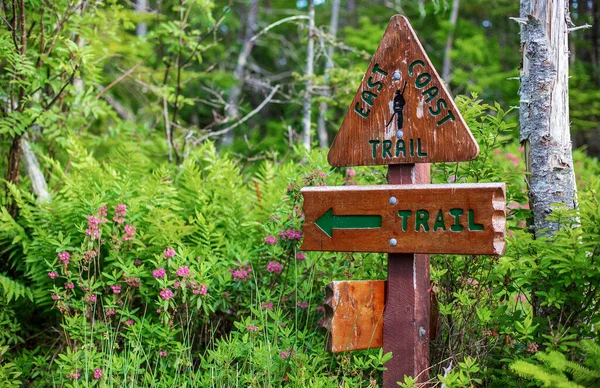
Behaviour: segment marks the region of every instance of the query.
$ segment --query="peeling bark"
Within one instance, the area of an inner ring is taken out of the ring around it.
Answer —
[[[319,146],[323,148],[327,147],[329,144],[326,126],[326,122],[327,102],[320,102],[320,108],[317,129],[319,140]],[[332,7],[332,13],[330,23],[329,35],[335,39],[339,21],[340,0],[333,0]],[[329,45],[327,53],[327,59],[325,67],[325,73],[324,77],[325,85],[327,86],[326,97],[331,97],[331,91],[328,85],[329,79],[328,71],[333,67],[333,55],[334,49],[333,45]]]
[[[533,225],[536,236],[551,234],[560,227],[556,222],[550,222],[547,218],[552,212],[552,205],[560,203],[571,209],[576,207],[576,185],[573,167],[571,139],[569,128],[568,82],[569,56],[567,22],[568,3],[564,0],[521,0],[521,13],[520,17],[523,60],[520,92],[520,140],[524,148],[528,175],[527,179],[531,207],[533,214]]]
[[[38,159],[33,151],[31,150],[29,142],[25,138],[21,138],[21,143],[23,163],[24,168],[30,178],[33,192],[37,197],[38,202],[48,202],[50,199],[50,195],[47,189],[47,183],[39,165]]]
[[[305,72],[306,80],[303,107],[303,125],[302,142],[307,151],[310,151],[311,147],[311,104],[312,82],[313,71],[314,49],[314,21],[315,17],[314,0],[308,0],[308,8],[309,24],[308,33],[309,37],[308,41],[306,70]]]
[[[227,119],[234,120],[239,116],[239,105],[241,94],[245,81],[246,67],[248,58],[254,46],[255,39],[252,38],[256,30],[257,24],[258,0],[251,0],[243,45],[238,57],[234,77],[237,83],[232,87],[225,110]],[[224,146],[232,146],[234,139],[234,131],[229,131],[223,135],[221,141]]]

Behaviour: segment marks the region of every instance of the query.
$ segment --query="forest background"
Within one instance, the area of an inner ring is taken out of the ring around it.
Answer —
[[[431,382],[453,386],[486,385],[523,386],[529,378],[538,384],[592,386],[600,379],[600,347],[595,343],[599,309],[600,174],[600,8],[595,1],[570,1],[572,26],[592,25],[570,32],[570,115],[580,207],[573,211],[557,209],[553,216],[563,228],[548,240],[532,236],[518,129],[520,47],[517,2],[506,0],[437,1],[415,0],[225,1],[205,0],[0,0],[0,171],[3,177],[0,219],[0,386],[371,386],[379,384],[387,355],[378,349],[334,355],[324,352],[323,306],[324,286],[334,279],[385,279],[386,256],[375,254],[309,253],[298,252],[302,221],[300,187],[312,185],[375,184],[385,182],[384,168],[333,169],[325,162],[327,150],[391,16],[400,12],[408,17],[435,67],[445,80],[482,150],[476,162],[432,165],[434,183],[507,181],[509,240],[505,257],[432,255],[432,284],[439,335],[431,342]]]

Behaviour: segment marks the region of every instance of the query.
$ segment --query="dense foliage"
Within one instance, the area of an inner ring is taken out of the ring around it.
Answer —
[[[326,129],[333,135],[391,15],[399,11],[409,16],[435,65],[441,70],[448,35],[452,30],[450,89],[459,94],[457,102],[482,151],[473,162],[432,165],[433,183],[507,182],[509,245],[503,257],[434,255],[431,259],[432,295],[440,334],[431,343],[431,382],[455,386],[522,386],[531,381],[597,385],[599,365],[596,338],[600,301],[600,166],[590,134],[598,133],[597,40],[589,39],[598,30],[577,30],[572,41],[574,56],[571,96],[574,137],[589,149],[575,152],[580,204],[577,211],[557,210],[553,215],[565,225],[551,240],[534,239],[527,225],[529,213],[513,105],[517,105],[518,26],[506,17],[518,15],[518,3],[506,0],[462,2],[456,26],[449,22],[451,1],[348,1],[342,10],[337,38],[327,33],[332,2],[316,2],[316,75],[304,77],[308,38],[305,2],[269,1],[259,7],[255,26],[247,27],[253,2],[199,0],[131,2],[117,0],[93,1],[0,0],[0,150],[2,175],[0,209],[0,386],[336,386],[372,386],[380,384],[385,363],[392,356],[379,349],[333,355],[324,350],[323,306],[324,286],[334,279],[385,279],[386,255],[375,254],[302,252],[302,187],[311,186],[384,183],[384,168],[333,169],[328,165],[324,148],[307,152],[299,146],[302,103],[307,77],[312,83],[313,123],[326,102]],[[581,4],[571,16],[578,23],[594,20],[596,5]],[[248,35],[254,43],[241,76],[235,70]],[[324,71],[329,46],[335,47],[333,68]],[[230,145],[219,136],[235,134]],[[232,98],[236,86],[241,86],[239,99]],[[402,385],[414,386],[409,376]]]

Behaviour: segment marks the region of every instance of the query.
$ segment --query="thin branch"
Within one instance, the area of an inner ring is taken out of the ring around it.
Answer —
[[[567,29],[568,32],[571,32],[582,29],[587,29],[592,27],[592,26],[586,23],[586,24],[579,26],[568,28]]]
[[[255,41],[261,36],[273,28],[282,24],[288,22],[296,20],[308,20],[309,18],[308,16],[302,15],[295,15],[297,16],[293,16],[285,18],[271,24],[252,37],[249,41],[249,43],[251,43]]]
[[[259,106],[258,106],[241,119],[232,125],[218,131],[212,132],[200,138],[193,143],[195,145],[199,144],[209,138],[219,136],[228,132],[234,129],[245,122],[264,108],[265,105],[268,104],[278,90],[280,86],[279,84],[273,88],[271,92]]]
[[[99,92],[99,94],[95,97],[95,101],[101,98],[103,94],[130,75],[140,66],[144,63],[153,55],[154,55],[154,51],[137,63],[130,69],[124,73]]]

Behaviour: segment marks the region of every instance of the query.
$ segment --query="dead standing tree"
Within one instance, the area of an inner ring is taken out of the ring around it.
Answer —
[[[559,228],[558,223],[548,220],[553,204],[562,204],[571,209],[576,208],[576,185],[573,167],[571,140],[569,126],[568,81],[569,58],[568,39],[568,2],[564,0],[521,0],[520,9],[521,41],[523,53],[520,94],[520,141],[524,147],[528,176],[527,180],[531,207],[533,214],[533,226],[536,236],[551,234]]]

